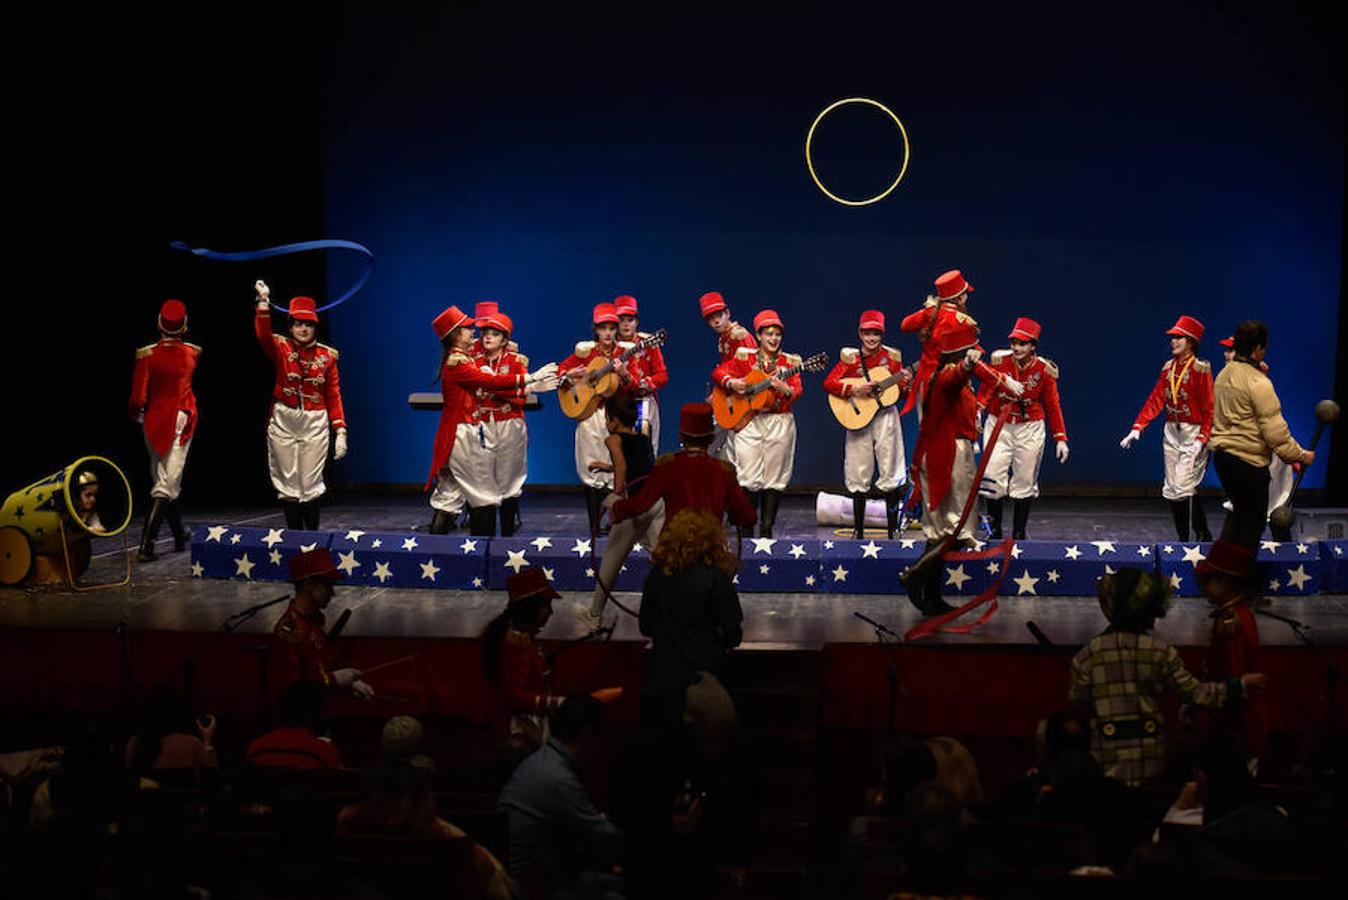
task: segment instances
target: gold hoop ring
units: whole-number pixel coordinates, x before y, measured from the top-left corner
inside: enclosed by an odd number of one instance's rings
[[[901,182],[908,166],[910,154],[909,141],[905,126],[896,114],[883,104],[873,99],[862,97],[852,97],[835,101],[818,114],[808,130],[805,145],[805,158],[810,176],[822,193],[839,204],[850,206],[863,206],[875,203],[889,195]],[[842,105],[857,103],[873,106],[881,110],[891,118],[898,127],[903,141],[904,151],[902,166],[896,178],[884,191],[872,197],[861,200],[850,200],[837,195],[826,188],[818,176],[813,165],[811,150],[812,139],[819,124],[830,112]]]

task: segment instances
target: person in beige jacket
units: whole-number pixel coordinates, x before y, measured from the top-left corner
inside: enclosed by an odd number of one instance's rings
[[[1234,356],[1218,376],[1214,385],[1214,411],[1210,445],[1217,474],[1233,506],[1224,523],[1221,537],[1257,551],[1266,521],[1270,477],[1268,467],[1274,454],[1289,464],[1309,465],[1314,459],[1314,452],[1302,448],[1293,437],[1281,411],[1281,405],[1271,382],[1260,366],[1267,349],[1268,329],[1263,322],[1248,320],[1238,326],[1233,337]]]

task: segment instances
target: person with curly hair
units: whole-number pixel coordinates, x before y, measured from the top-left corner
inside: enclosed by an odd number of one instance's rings
[[[733,579],[737,565],[726,544],[724,532],[719,519],[703,511],[688,507],[677,514],[666,526],[651,557],[651,568],[644,585],[639,621],[641,633],[652,640],[647,693],[652,698],[673,694],[681,701],[683,691],[699,671],[707,671],[722,680],[726,652],[740,644],[742,637],[742,611]]]

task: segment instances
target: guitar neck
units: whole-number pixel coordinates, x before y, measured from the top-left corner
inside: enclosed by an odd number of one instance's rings
[[[882,392],[897,382],[909,371],[906,368],[892,374],[879,382],[873,382],[874,389],[878,392]]]

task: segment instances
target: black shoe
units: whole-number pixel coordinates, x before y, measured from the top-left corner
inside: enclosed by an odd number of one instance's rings
[[[1004,500],[1000,498],[987,498],[986,503],[989,528],[989,541],[999,541],[1003,539],[1003,530],[1002,525],[1004,509]]]
[[[190,532],[183,525],[177,499],[166,502],[165,514],[174,542],[174,552],[182,552],[187,546],[190,541]]]
[[[1168,501],[1171,511],[1179,542],[1189,542],[1189,517],[1187,505],[1187,501],[1183,500]]]
[[[474,507],[470,514],[470,534],[475,537],[491,537],[495,535],[495,530],[497,511],[497,506]]]
[[[929,568],[927,572],[927,588],[925,594],[926,605],[924,611],[927,616],[936,616],[952,611],[957,608],[945,602],[943,595],[943,585],[946,577],[943,557],[937,556],[928,564]]]
[[[865,492],[851,494],[853,509],[853,540],[863,540],[865,536],[865,520],[867,497]]]
[[[902,491],[897,489],[885,493],[884,497],[886,508],[886,525],[888,540],[895,540],[898,528],[898,520],[901,509],[902,499]]]
[[[518,520],[519,497],[504,499],[500,507],[500,532],[503,537],[513,536],[516,532],[516,524]]]
[[[1013,539],[1018,540],[1026,540],[1026,530],[1031,507],[1033,502],[1032,498],[1018,499],[1013,499]]]
[[[1195,493],[1189,500],[1192,529],[1197,540],[1203,542],[1211,542],[1213,537],[1208,527],[1205,511],[1201,498]]]
[[[297,501],[288,500],[282,501],[282,505],[287,529],[296,530],[303,530],[304,526],[303,517],[301,510],[301,504]]]
[[[782,492],[775,490],[763,490],[762,495],[762,509],[759,536],[766,538],[773,538],[773,529],[777,515]]]
[[[304,529],[310,531],[318,531],[320,518],[318,501],[317,500],[299,504]]]
[[[138,560],[142,562],[151,562],[157,560],[155,545],[160,527],[164,514],[166,503],[162,498],[153,498],[143,529],[140,547],[138,554]]]
[[[602,492],[588,485],[583,488],[585,496],[585,501],[590,534],[598,534],[602,511]]]
[[[454,527],[455,515],[440,510],[436,510],[428,528],[428,533],[436,535],[441,535],[446,534]]]
[[[751,507],[755,511],[756,521],[762,521],[762,514],[760,509],[761,495],[762,492],[754,491],[750,491],[746,489],[745,492]],[[754,536],[754,526],[739,527],[739,537],[746,539],[752,539]]]

